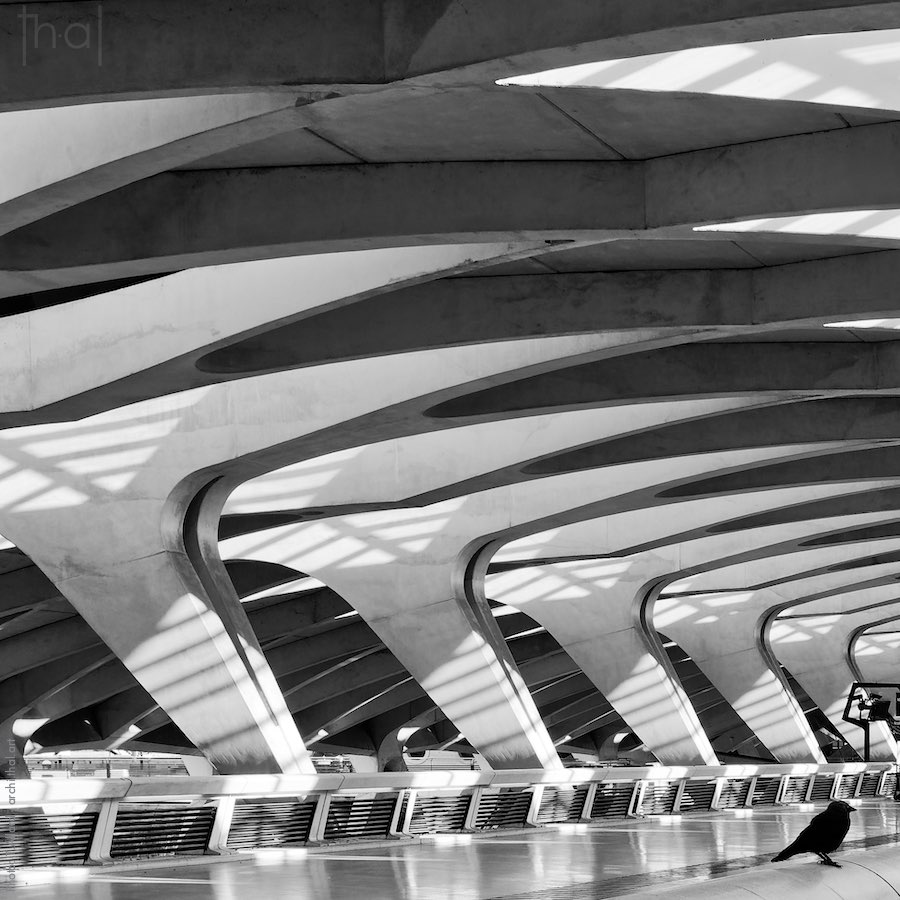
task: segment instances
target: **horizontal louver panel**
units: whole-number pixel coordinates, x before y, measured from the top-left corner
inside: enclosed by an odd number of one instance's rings
[[[834,783],[834,775],[817,775],[815,779],[810,797],[811,801],[822,801],[830,798]]]
[[[846,775],[841,778],[837,791],[837,797],[840,799],[850,799],[855,796],[856,788],[862,775]]]
[[[674,809],[674,803],[679,784],[678,780],[665,782],[650,782],[645,785],[640,811],[645,815],[667,815],[672,813]]]
[[[781,779],[777,776],[773,777],[762,777],[758,778],[753,794],[752,805],[774,805],[777,795]]]
[[[512,789],[482,795],[476,816],[476,828],[480,830],[488,830],[500,828],[509,828],[524,827],[533,795],[531,791],[524,791]]]
[[[408,831],[415,834],[432,833],[442,833],[458,831],[464,827],[466,815],[471,801],[471,795],[462,796],[426,797],[417,797]]]
[[[803,777],[792,777],[788,778],[782,797],[783,802],[790,803],[805,802],[811,779],[807,776]]]
[[[628,814],[630,802],[634,789],[634,784],[629,782],[614,782],[610,783],[601,783],[598,787],[591,810],[591,818],[602,818],[623,817]]]
[[[0,869],[10,867],[85,862],[98,818],[97,812],[68,815],[52,815],[5,813],[0,814]]]
[[[716,788],[716,780],[702,781],[687,781],[678,812],[696,812],[709,811]]]
[[[727,779],[719,798],[718,807],[724,809],[737,808],[741,808],[745,806],[748,797],[750,785],[750,779]]]
[[[862,777],[862,786],[858,796],[867,797],[874,797],[876,793],[881,777],[880,773],[864,773]]]
[[[545,788],[541,803],[537,822],[541,824],[563,822],[575,822],[580,819],[587,793],[587,787],[583,786],[575,789],[565,790],[553,788]]]
[[[133,809],[120,807],[117,816],[110,853],[113,858],[136,856],[201,853],[206,849],[214,821],[215,809],[211,807],[163,807],[141,806]]]
[[[397,798],[396,795],[385,795],[372,798],[362,798],[342,797],[332,799],[328,814],[324,835],[325,839],[372,838],[386,837],[389,831]]]
[[[286,845],[302,844],[308,840],[311,825],[317,801],[277,801],[245,800],[236,803],[227,843],[228,848],[237,850]]]

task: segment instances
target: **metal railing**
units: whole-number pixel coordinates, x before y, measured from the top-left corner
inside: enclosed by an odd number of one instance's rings
[[[9,782],[0,796],[0,867],[39,865],[101,864],[124,860],[227,853],[363,839],[407,838],[432,833],[476,832],[638,816],[674,815],[758,806],[892,795],[898,780],[891,763],[848,763],[824,765],[739,765],[696,767],[617,767],[559,770],[447,771],[371,774],[271,775],[69,780],[44,779]]]

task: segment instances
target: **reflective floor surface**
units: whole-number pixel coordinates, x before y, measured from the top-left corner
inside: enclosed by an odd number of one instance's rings
[[[246,860],[137,871],[90,874],[83,869],[18,871],[12,887],[0,895],[42,900],[63,896],[68,900],[295,900],[583,900],[613,897],[672,881],[704,880],[762,865],[791,840],[824,805],[813,807],[762,808],[685,816],[628,820],[599,825],[554,826],[529,832],[440,837],[426,842],[322,851],[310,850],[261,851]],[[850,850],[900,841],[900,805],[888,800],[860,800],[843,849]],[[808,854],[778,865],[801,865],[813,860]]]

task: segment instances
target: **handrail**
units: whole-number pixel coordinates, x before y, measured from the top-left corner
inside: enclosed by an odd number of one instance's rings
[[[28,866],[38,859],[57,864],[103,865],[131,858],[232,853],[263,848],[359,839],[409,838],[423,833],[484,831],[613,818],[665,815],[845,798],[882,796],[897,789],[893,763],[879,763],[614,767],[553,770],[445,771],[363,774],[189,776],[119,779],[28,779],[0,785],[0,821],[7,827],[7,840],[0,844],[0,863]]]
[[[14,797],[14,806],[85,803],[109,800],[199,799],[280,796],[284,797],[326,792],[365,792],[486,788],[516,786],[575,786],[606,782],[670,781],[684,779],[744,778],[777,776],[852,775],[864,772],[891,772],[895,766],[889,762],[858,763],[691,766],[664,766],[581,768],[553,770],[424,771],[391,773],[359,773],[300,775],[165,776],[122,779],[89,778],[69,779],[16,779],[14,795],[0,786],[0,809],[9,806],[10,795]]]

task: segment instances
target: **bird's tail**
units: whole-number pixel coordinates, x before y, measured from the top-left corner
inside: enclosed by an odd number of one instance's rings
[[[776,862],[782,861],[790,858],[798,852],[795,848],[795,844],[792,844],[773,857],[771,861]]]

